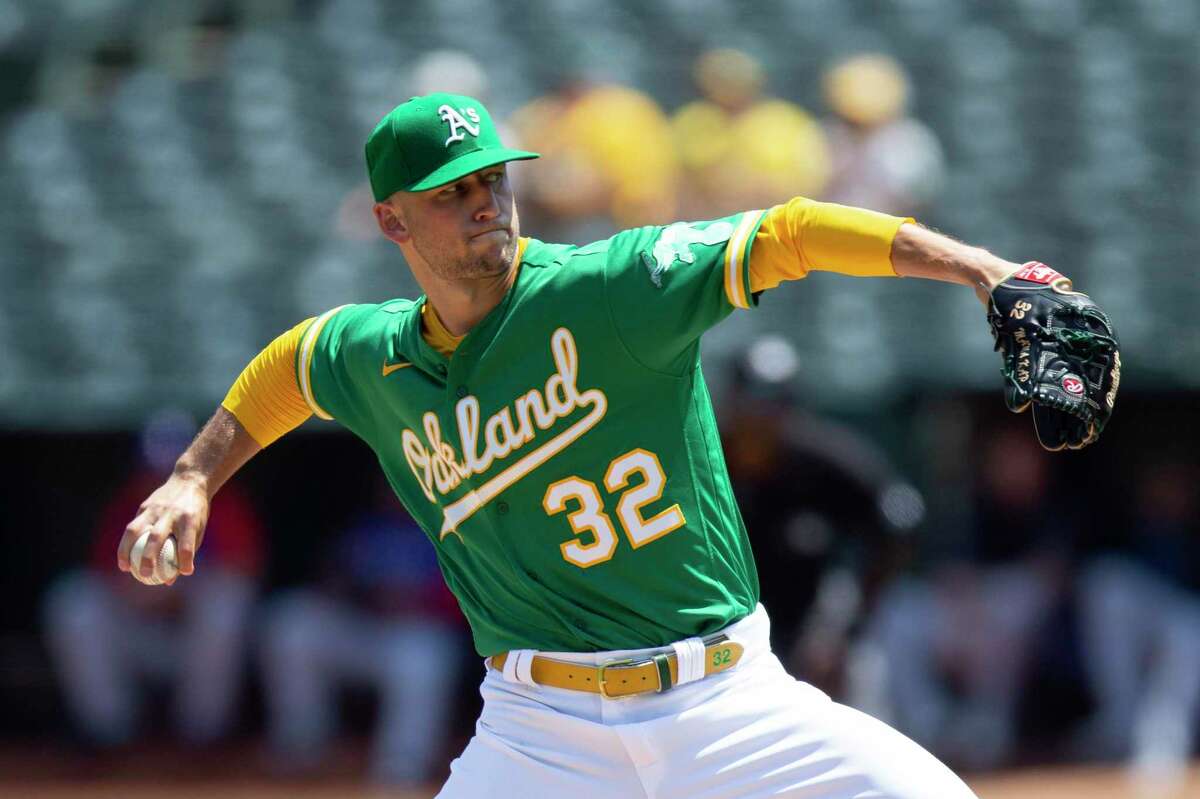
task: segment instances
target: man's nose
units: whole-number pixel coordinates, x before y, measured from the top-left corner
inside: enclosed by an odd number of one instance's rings
[[[476,189],[476,209],[473,215],[476,221],[486,221],[496,218],[500,213],[500,205],[495,188],[492,184],[484,183]]]

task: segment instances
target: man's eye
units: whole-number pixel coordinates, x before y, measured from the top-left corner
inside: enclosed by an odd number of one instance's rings
[[[494,173],[489,173],[485,176],[488,181],[494,183],[499,182],[503,176],[503,172],[492,172]]]

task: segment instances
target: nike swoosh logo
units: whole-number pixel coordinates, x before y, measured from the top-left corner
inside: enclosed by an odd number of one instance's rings
[[[412,366],[412,362],[403,362],[389,365],[385,360],[382,367],[382,376],[385,377],[398,370],[407,367]]]

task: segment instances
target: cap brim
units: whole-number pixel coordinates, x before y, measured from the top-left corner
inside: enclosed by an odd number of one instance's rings
[[[540,158],[539,153],[503,148],[490,148],[470,152],[450,161],[406,189],[406,191],[417,192],[429,190],[457,180],[473,172],[504,162]]]

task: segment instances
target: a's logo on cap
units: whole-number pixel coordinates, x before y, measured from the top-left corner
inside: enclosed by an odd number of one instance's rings
[[[441,119],[450,126],[450,136],[445,140],[445,145],[449,146],[451,142],[465,140],[464,131],[477,138],[480,133],[480,117],[474,108],[468,107],[461,110],[472,122],[468,122],[466,118],[448,104],[443,104],[438,109],[438,113]]]

